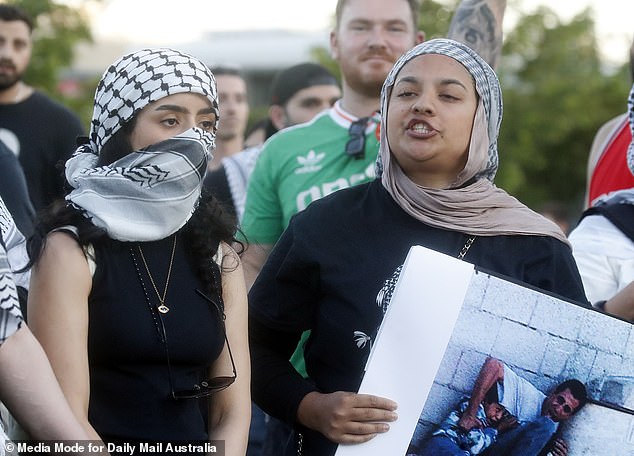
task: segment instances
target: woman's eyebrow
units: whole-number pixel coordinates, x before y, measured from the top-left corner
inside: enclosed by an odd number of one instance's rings
[[[189,113],[188,109],[180,105],[164,104],[165,105],[160,105],[155,108],[155,111],[172,111],[182,113]],[[212,106],[200,109],[197,113],[198,115],[216,113]]]
[[[419,81],[417,77],[413,76],[404,76],[396,81],[395,85],[397,85],[403,83],[418,83]]]
[[[443,78],[437,83],[443,86],[452,85],[460,85],[463,89],[467,89],[463,83],[457,79],[451,78]],[[397,85],[403,83],[410,83],[415,84],[419,82],[418,78],[414,76],[404,76],[394,84]]]
[[[164,105],[160,105],[155,108],[155,111],[173,111],[183,113],[188,113],[189,111],[185,108],[179,105],[163,104]]]
[[[440,81],[440,85],[458,85],[462,87],[463,89],[467,90],[467,87],[460,81],[456,79],[450,78],[446,78],[448,79],[443,79]]]

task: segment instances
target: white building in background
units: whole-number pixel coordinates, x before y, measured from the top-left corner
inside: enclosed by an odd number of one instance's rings
[[[268,90],[273,76],[279,71],[289,66],[306,61],[316,61],[312,51],[317,48],[329,49],[329,31],[310,32],[279,30],[257,30],[253,31],[237,31],[211,32],[198,41],[177,44],[163,43],[159,44],[110,42],[104,42],[82,45],[77,48],[75,62],[65,79],[79,79],[98,78],[108,65],[123,54],[146,47],[172,47],[197,57],[210,66],[225,66],[236,67],[243,73],[248,84],[250,102],[252,106],[268,105]]]

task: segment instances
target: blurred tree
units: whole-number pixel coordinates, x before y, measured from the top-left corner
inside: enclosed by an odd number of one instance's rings
[[[453,13],[461,0],[446,0],[442,2],[431,0],[422,0],[420,4],[419,25],[419,29],[425,32],[425,39],[428,40],[435,38],[445,37],[449,28]]]
[[[549,7],[541,7],[532,14],[520,16],[517,24],[505,37],[502,60],[498,71],[504,92],[504,117],[499,143],[501,165],[495,183],[532,207],[538,207],[549,201],[556,200],[580,210],[585,186],[586,163],[593,136],[602,123],[625,110],[629,79],[626,75],[625,65],[617,74],[605,75],[599,55],[591,9],[586,9],[566,23],[562,22]]]
[[[9,0],[5,2],[21,7],[33,18],[35,25],[33,34],[34,44],[32,58],[28,69],[25,75],[25,81],[66,105],[77,113],[83,119],[89,118],[90,114],[86,118],[86,113],[91,110],[94,85],[88,90],[81,83],[76,95],[71,97],[66,97],[59,90],[60,77],[63,70],[69,68],[72,63],[75,46],[82,42],[93,42],[88,18],[84,8],[88,2],[83,2],[77,7],[73,7],[54,0]]]

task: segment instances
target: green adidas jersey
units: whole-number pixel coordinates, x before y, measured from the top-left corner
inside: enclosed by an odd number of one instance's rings
[[[378,143],[375,133],[379,120],[377,115],[368,122],[366,133],[365,156],[360,160],[345,154],[345,146],[349,139],[348,127],[355,118],[347,114],[337,105],[319,115],[310,122],[288,128],[273,136],[265,143],[249,182],[245,212],[241,224],[247,243],[274,244],[288,225],[290,218],[316,200],[340,189],[369,181],[375,177],[375,163],[378,152]]]

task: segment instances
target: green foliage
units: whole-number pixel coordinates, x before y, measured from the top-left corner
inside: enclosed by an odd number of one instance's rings
[[[615,75],[604,74],[598,52],[591,11],[587,9],[565,24],[548,8],[542,7],[532,14],[521,16],[515,28],[505,36],[502,61],[498,71],[504,92],[504,118],[499,142],[500,166],[496,183],[532,207],[538,207],[548,201],[557,200],[576,210],[580,207],[585,188],[587,158],[594,134],[602,123],[625,110],[629,79],[624,68]]]
[[[425,39],[428,40],[435,38],[445,37],[449,28],[453,13],[461,0],[448,0],[441,3],[433,0],[424,0],[420,2],[419,29],[425,32]]]
[[[311,50],[311,55],[315,61],[322,65],[326,68],[339,80],[341,80],[341,76],[338,64],[330,55],[329,50],[321,47],[316,47]]]

